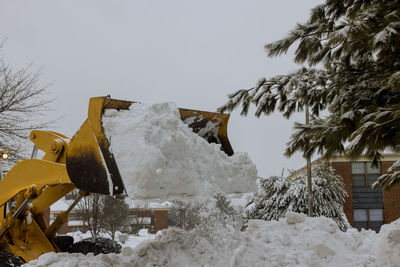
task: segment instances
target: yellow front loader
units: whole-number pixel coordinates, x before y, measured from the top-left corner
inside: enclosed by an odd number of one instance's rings
[[[71,139],[59,133],[48,131],[31,131],[30,138],[36,149],[41,149],[44,153],[43,159],[28,159],[18,163],[10,170],[0,182],[0,253],[12,255],[22,262],[28,262],[39,257],[43,253],[60,251],[55,241],[56,233],[68,219],[68,215],[81,198],[91,193],[97,193],[117,196],[126,194],[123,182],[116,162],[113,155],[109,149],[110,145],[102,126],[102,117],[105,109],[125,110],[129,108],[133,102],[112,99],[108,97],[96,97],[90,99],[88,117],[81,127]],[[210,142],[219,143],[221,147],[228,155],[232,155],[233,151],[227,137],[227,122],[230,115],[184,109],[179,109],[182,121],[187,121],[194,132],[199,133]],[[74,189],[80,189],[80,197],[64,212],[59,214],[51,225],[47,225],[44,218],[44,213],[51,205]],[[210,121],[215,128],[209,132],[201,131]]]

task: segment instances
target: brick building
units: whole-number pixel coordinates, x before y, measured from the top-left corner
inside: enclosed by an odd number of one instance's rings
[[[150,231],[148,232],[153,234],[160,230],[168,228],[168,214],[169,208],[163,208],[157,207],[159,208],[148,208],[144,209],[130,208],[130,214],[131,218],[130,223],[128,226],[127,232],[132,232],[136,233],[139,227],[141,229],[146,228]]]
[[[149,231],[149,233],[155,233],[160,230],[168,228],[168,214],[169,208],[161,206],[154,207],[150,207],[145,209],[131,208],[129,212],[130,219],[126,227],[125,231],[131,233],[136,233],[140,229],[147,228]],[[68,221],[61,227],[58,233],[63,234],[76,231],[86,232],[88,229],[83,220],[79,210],[74,208],[69,215]],[[46,216],[46,223],[51,224],[60,212],[67,210],[69,206],[72,202],[62,198],[53,204],[47,212]]]
[[[344,211],[349,222],[352,226],[358,229],[372,229],[379,232],[381,225],[392,222],[400,217],[400,183],[393,185],[390,189],[384,188],[380,188],[371,189],[370,186],[379,176],[388,172],[388,168],[395,162],[400,159],[400,154],[387,153],[383,155],[378,167],[371,166],[371,161],[365,157],[361,157],[356,161],[351,161],[347,158],[343,157],[336,157],[329,162],[336,172],[342,177],[348,196],[345,200],[344,207]],[[296,174],[304,172],[306,168],[302,168],[296,172]],[[322,161],[317,160],[312,163],[313,165]]]
[[[74,209],[70,212],[68,220],[65,224],[64,223],[61,227],[58,233],[60,234],[64,234],[70,232],[78,231],[85,232],[87,231],[87,227],[84,223],[78,210]],[[50,207],[49,212],[49,222],[47,223],[51,224],[56,218],[59,213],[65,211],[70,207],[71,201],[67,201],[63,198],[56,202]]]

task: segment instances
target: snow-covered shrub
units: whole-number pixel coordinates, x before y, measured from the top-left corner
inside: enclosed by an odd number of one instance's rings
[[[200,212],[204,205],[196,202],[186,202],[178,200],[173,201],[173,205],[171,209],[168,213],[168,220],[169,220],[168,224],[175,227],[187,230],[190,230],[199,225],[201,221],[200,216]]]
[[[293,180],[288,177],[273,176],[268,178],[259,178],[258,183],[258,191],[248,203],[243,213],[244,220],[254,219],[271,220],[277,220],[285,215],[289,211],[308,214],[307,184],[306,174]],[[313,212],[315,216],[323,216],[334,219],[342,230],[347,230],[348,224],[343,211],[343,205],[344,199],[347,194],[344,188],[342,178],[334,172],[329,165],[323,164],[315,167],[312,171]]]
[[[187,230],[191,230],[197,228],[207,232],[206,228],[209,229],[216,227],[225,227],[242,222],[240,215],[242,211],[237,210],[231,206],[231,200],[223,194],[216,194],[213,198],[205,200],[188,202],[180,201],[174,201],[173,206],[169,214],[170,223],[175,226]]]
[[[207,220],[209,221],[211,220],[214,224],[218,223],[224,225],[222,226],[226,226],[226,224],[230,224],[234,222],[239,214],[231,204],[231,200],[229,198],[222,194],[218,194],[213,197],[212,205],[208,205],[209,208],[207,216]]]

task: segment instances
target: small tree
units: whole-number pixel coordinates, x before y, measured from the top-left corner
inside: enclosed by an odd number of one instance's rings
[[[233,206],[231,205],[231,201],[229,198],[222,194],[218,194],[214,196],[215,201],[216,199],[215,208],[216,208],[213,214],[217,221],[221,223],[225,226],[228,221],[233,220],[234,220],[237,214],[237,212]]]
[[[204,205],[200,203],[195,203],[180,201],[174,201],[171,211],[168,215],[169,222],[176,227],[181,228],[186,230],[190,230],[198,226],[201,222],[201,218],[200,214],[202,209]]]
[[[216,194],[213,198],[203,202],[191,202],[175,201],[171,210],[168,216],[169,218],[169,223],[179,228],[190,230],[196,228],[200,228],[204,230],[207,228],[213,228],[218,225],[226,226],[229,223],[233,223],[240,213],[235,210],[231,205],[231,200],[227,197],[221,194]]]
[[[243,215],[245,221],[250,219],[277,220],[285,215],[287,211],[299,212],[307,214],[307,191],[306,178],[304,175],[293,180],[288,177],[273,176],[268,178],[260,178],[258,181],[259,186],[258,191],[246,206]],[[343,182],[341,177],[331,170],[330,166],[323,164],[315,167],[312,172],[312,186],[313,194],[314,212],[315,216],[323,216],[331,218],[336,221],[341,230],[346,230],[348,226],[343,210],[343,205],[344,199],[347,194],[344,188]]]
[[[87,225],[92,237],[97,237],[101,231],[102,225],[102,218],[103,214],[102,213],[102,195],[93,193],[85,197],[77,204],[77,208],[81,211],[83,222]]]
[[[103,230],[114,240],[116,231],[121,230],[126,224],[129,218],[129,206],[125,203],[123,199],[117,199],[111,196],[106,195],[102,196],[101,221],[102,221],[101,225]]]

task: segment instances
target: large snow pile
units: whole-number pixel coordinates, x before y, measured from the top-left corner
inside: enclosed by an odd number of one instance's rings
[[[186,231],[174,228],[164,230],[154,240],[142,242],[136,248],[124,247],[121,254],[94,255],[68,254],[62,253],[58,254],[52,253],[42,255],[38,260],[31,261],[27,266],[60,266],[64,267],[73,266],[213,266],[356,266],[399,266],[400,260],[400,220],[388,225],[384,225],[379,233],[368,230],[359,232],[355,229],[350,229],[345,232],[341,232],[333,220],[324,217],[310,218],[298,213],[288,213],[286,218],[276,221],[250,220],[246,231],[239,232],[229,228],[217,228],[208,233],[198,230]]]
[[[256,168],[246,153],[236,153],[230,157],[220,150],[220,145],[211,144],[196,134],[185,124],[181,121],[178,109],[174,103],[162,103],[152,105],[132,104],[129,110],[121,111],[107,110],[103,117],[103,126],[111,145],[111,150],[115,157],[129,196],[136,199],[154,199],[169,200],[188,196],[199,197],[205,197],[219,192],[232,193],[254,191],[257,174]]]

